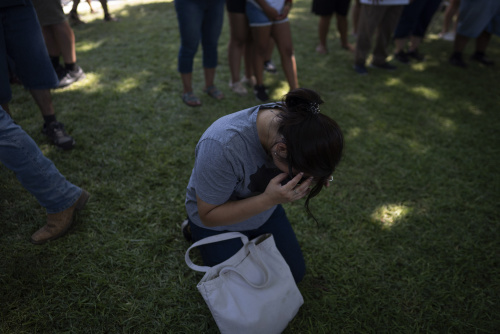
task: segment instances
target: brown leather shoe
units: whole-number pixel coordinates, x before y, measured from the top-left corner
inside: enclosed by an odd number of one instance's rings
[[[83,209],[89,199],[90,195],[87,191],[83,190],[81,195],[77,201],[69,208],[61,212],[54,214],[47,214],[47,224],[41,228],[32,235],[30,240],[33,244],[40,245],[48,241],[54,240],[66,234],[72,225],[73,224],[75,212]]]

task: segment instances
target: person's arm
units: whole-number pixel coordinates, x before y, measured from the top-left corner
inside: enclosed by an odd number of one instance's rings
[[[295,201],[300,199],[307,195],[310,191],[309,187],[313,179],[311,178],[297,186],[297,184],[301,179],[304,173],[300,173],[282,187],[281,183],[289,174],[282,173],[272,179],[262,194],[244,199],[235,201],[229,201],[220,205],[213,205],[205,202],[197,196],[198,213],[203,224],[208,227],[223,226],[230,225],[241,222],[269,209],[278,204]]]
[[[271,21],[276,21],[279,16],[280,15],[278,11],[274,8],[269,5],[266,0],[255,0],[257,3],[262,9],[265,14]]]
[[[290,0],[291,1],[286,1],[283,8],[282,12],[277,18],[278,21],[287,18],[288,15],[292,7],[292,1]]]

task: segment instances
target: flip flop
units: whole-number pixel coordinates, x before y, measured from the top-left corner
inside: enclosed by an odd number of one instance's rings
[[[224,94],[214,85],[211,86],[206,88],[204,91],[205,92],[210,96],[215,99],[220,100],[224,98]]]
[[[182,101],[187,105],[191,107],[196,107],[201,105],[201,102],[197,96],[192,92],[187,92],[182,95]]]

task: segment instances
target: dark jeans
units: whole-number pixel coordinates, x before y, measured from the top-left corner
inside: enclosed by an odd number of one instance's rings
[[[241,233],[252,239],[260,235],[268,233],[273,234],[277,248],[280,252],[290,268],[294,278],[297,283],[301,281],[305,274],[305,263],[301,249],[291,225],[282,206],[278,205],[276,209],[267,222],[257,229],[248,231],[242,231]],[[235,254],[242,247],[242,243],[240,239],[233,239],[199,247],[203,261],[206,266],[213,266],[226,260]],[[207,237],[227,232],[228,231],[215,231],[197,226],[190,221],[189,222],[193,239],[195,242]]]
[[[441,3],[441,0],[414,0],[408,5],[404,7],[394,34],[395,39],[405,38],[411,36],[419,37],[423,38],[431,20]]]
[[[224,0],[175,0],[175,5],[180,33],[181,41],[181,45],[178,57],[178,69],[180,73],[191,73],[193,70],[193,60],[201,40],[203,51],[203,68],[216,68],[218,60],[217,47],[223,24],[224,10]]]

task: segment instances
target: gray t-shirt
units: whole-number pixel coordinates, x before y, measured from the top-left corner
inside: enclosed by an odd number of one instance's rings
[[[196,196],[200,197],[204,202],[214,205],[219,205],[224,203],[243,199],[263,193],[271,179],[281,173],[277,168],[262,146],[259,140],[256,123],[259,109],[280,108],[280,104],[272,103],[246,109],[223,117],[214,122],[204,133],[196,146],[195,155],[195,162],[187,189],[186,202],[187,213],[191,221],[198,226],[215,230],[242,231],[255,229],[263,225],[275,210],[276,206],[237,224],[210,228],[203,225],[199,217]]]

